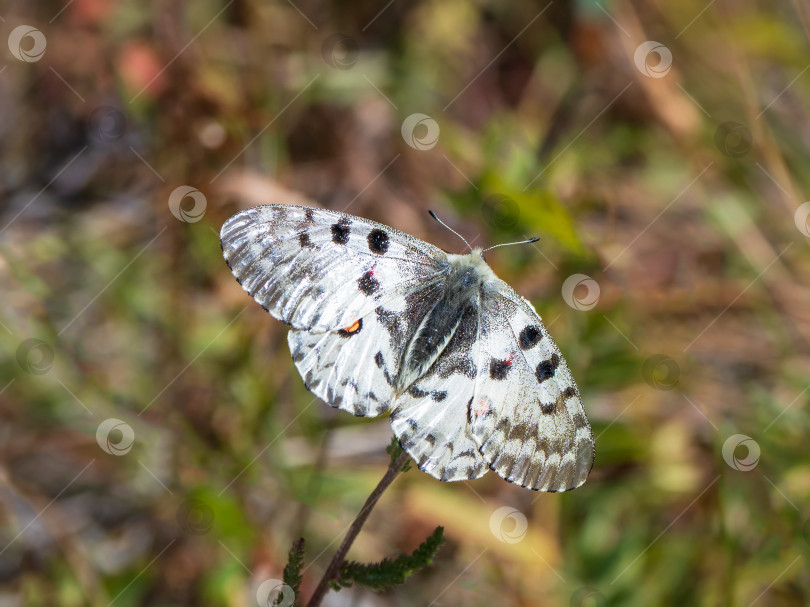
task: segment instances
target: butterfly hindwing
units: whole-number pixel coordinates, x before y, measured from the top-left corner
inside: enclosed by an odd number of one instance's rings
[[[288,340],[293,359],[308,389],[332,406],[359,416],[377,416],[394,404],[397,392],[397,380],[402,361],[402,346],[410,341],[420,322],[436,304],[444,287],[440,278],[432,282],[427,282],[419,289],[387,301],[345,329],[322,332],[291,329]]]
[[[358,320],[356,324],[346,330],[316,333],[303,330],[291,329],[288,334],[288,341],[293,360],[308,390],[332,406],[359,416],[375,417],[390,407],[394,394],[392,373],[396,368],[396,357],[387,344],[380,342],[380,333],[386,331],[373,312]]]
[[[593,462],[593,436],[584,412],[578,391],[566,363],[533,307],[504,283],[499,293],[491,292],[483,302],[479,361],[475,392],[468,414],[471,434],[478,444],[481,454],[498,475],[521,486],[544,491],[564,491],[581,485],[587,477]]]
[[[478,478],[487,472],[488,464],[479,453],[478,446],[470,434],[466,423],[467,407],[474,391],[476,372],[475,355],[478,339],[478,310],[476,306],[464,312],[458,327],[452,338],[428,372],[397,397],[396,406],[391,415],[392,427],[402,446],[424,471],[441,480],[452,481]]]

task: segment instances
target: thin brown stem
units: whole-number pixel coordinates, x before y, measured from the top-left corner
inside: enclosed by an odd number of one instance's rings
[[[350,527],[346,535],[331,561],[306,607],[319,607],[329,588],[329,583],[337,576],[351,546],[359,534],[364,524],[380,497],[391,484],[408,460],[407,452],[403,451],[397,458],[393,460],[385,474],[375,489],[371,493]]]

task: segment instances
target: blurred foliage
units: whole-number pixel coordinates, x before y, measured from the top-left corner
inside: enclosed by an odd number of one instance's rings
[[[309,598],[339,540],[387,466],[388,420],[355,419],[332,410],[306,392],[286,350],[285,329],[244,295],[220,258],[218,230],[239,209],[265,202],[315,204],[375,219],[458,253],[461,243],[427,216],[430,208],[477,246],[540,236],[540,243],[487,253],[494,271],[535,303],[574,372],[596,437],[596,466],[584,487],[562,495],[533,494],[489,475],[478,481],[445,485],[416,470],[402,476],[383,497],[349,555],[354,561],[375,562],[395,552],[411,553],[433,528],[444,526],[445,544],[430,566],[401,588],[380,593],[353,588],[330,594],[324,604],[405,605],[806,605],[810,600],[810,449],[810,263],[807,194],[810,184],[809,9],[801,2],[735,4],[698,1],[518,2],[419,0],[415,2],[165,2],[12,0],[2,6],[0,72],[0,606],[239,606],[260,604],[267,580],[280,580],[293,539],[307,537],[300,593]],[[205,205],[173,195],[183,185],[200,191]],[[428,121],[403,134],[403,122],[422,113]],[[658,41],[658,51],[638,53],[645,41]]]

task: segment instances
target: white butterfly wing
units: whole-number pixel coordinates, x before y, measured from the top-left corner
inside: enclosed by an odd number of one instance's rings
[[[447,255],[437,247],[381,224],[335,211],[288,205],[267,205],[247,209],[227,219],[220,232],[223,254],[233,273],[244,289],[273,316],[297,329],[313,331],[328,331],[346,328],[375,309],[379,304],[403,295],[435,278],[439,262]]]
[[[417,463],[420,469],[443,481],[467,480],[481,477],[489,470],[488,463],[479,452],[479,448],[469,431],[467,420],[468,404],[474,393],[479,330],[479,308],[473,306],[462,316],[458,329],[439,357],[429,370],[396,399],[396,404],[391,416],[393,430],[403,447]]]
[[[501,281],[499,292],[489,292],[483,302],[477,378],[473,397],[469,404],[469,427],[483,457],[497,474],[507,480],[531,489],[545,491],[563,491],[575,488],[585,482],[593,463],[594,453],[594,439],[576,385],[563,357],[532,306]]]
[[[287,336],[293,359],[307,388],[330,405],[360,416],[375,417],[393,405],[396,394],[395,382],[401,363],[403,344],[408,343],[420,320],[434,304],[442,287],[441,280],[424,285],[405,296],[397,297],[382,304],[358,320],[347,330],[320,332],[292,329]]]
[[[269,205],[248,209],[233,216],[222,227],[221,240],[224,257],[243,288],[273,316],[293,326],[287,337],[293,359],[308,389],[331,405],[359,416],[376,416],[389,407],[394,396],[393,381],[399,369],[401,350],[421,318],[435,302],[441,287],[443,250],[382,224],[334,211],[286,205]]]

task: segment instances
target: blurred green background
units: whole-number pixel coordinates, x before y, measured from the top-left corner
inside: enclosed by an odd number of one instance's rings
[[[640,606],[667,605],[810,605],[810,417],[810,207],[804,194],[810,186],[810,11],[807,4],[643,0],[569,3],[436,0],[375,2],[253,1],[139,2],[80,0],[29,3],[11,0],[0,11],[0,104],[0,606],[256,606],[266,580],[279,578],[292,540],[305,535],[308,545],[302,594],[308,598],[345,530],[387,466],[388,420],[358,420],[316,401],[304,388],[287,351],[284,329],[241,291],[221,258],[217,232],[228,215],[254,204],[277,202],[320,205],[381,221],[457,253],[464,247],[427,215],[429,207],[478,246],[540,235],[539,244],[497,250],[488,257],[495,272],[535,303],[577,379],[596,438],[596,465],[583,488],[557,495],[531,493],[490,474],[478,481],[445,485],[414,469],[401,476],[382,499],[350,554],[366,562],[413,549],[439,524],[448,537],[433,566],[394,591],[380,594],[354,589],[328,595],[324,605]]]

